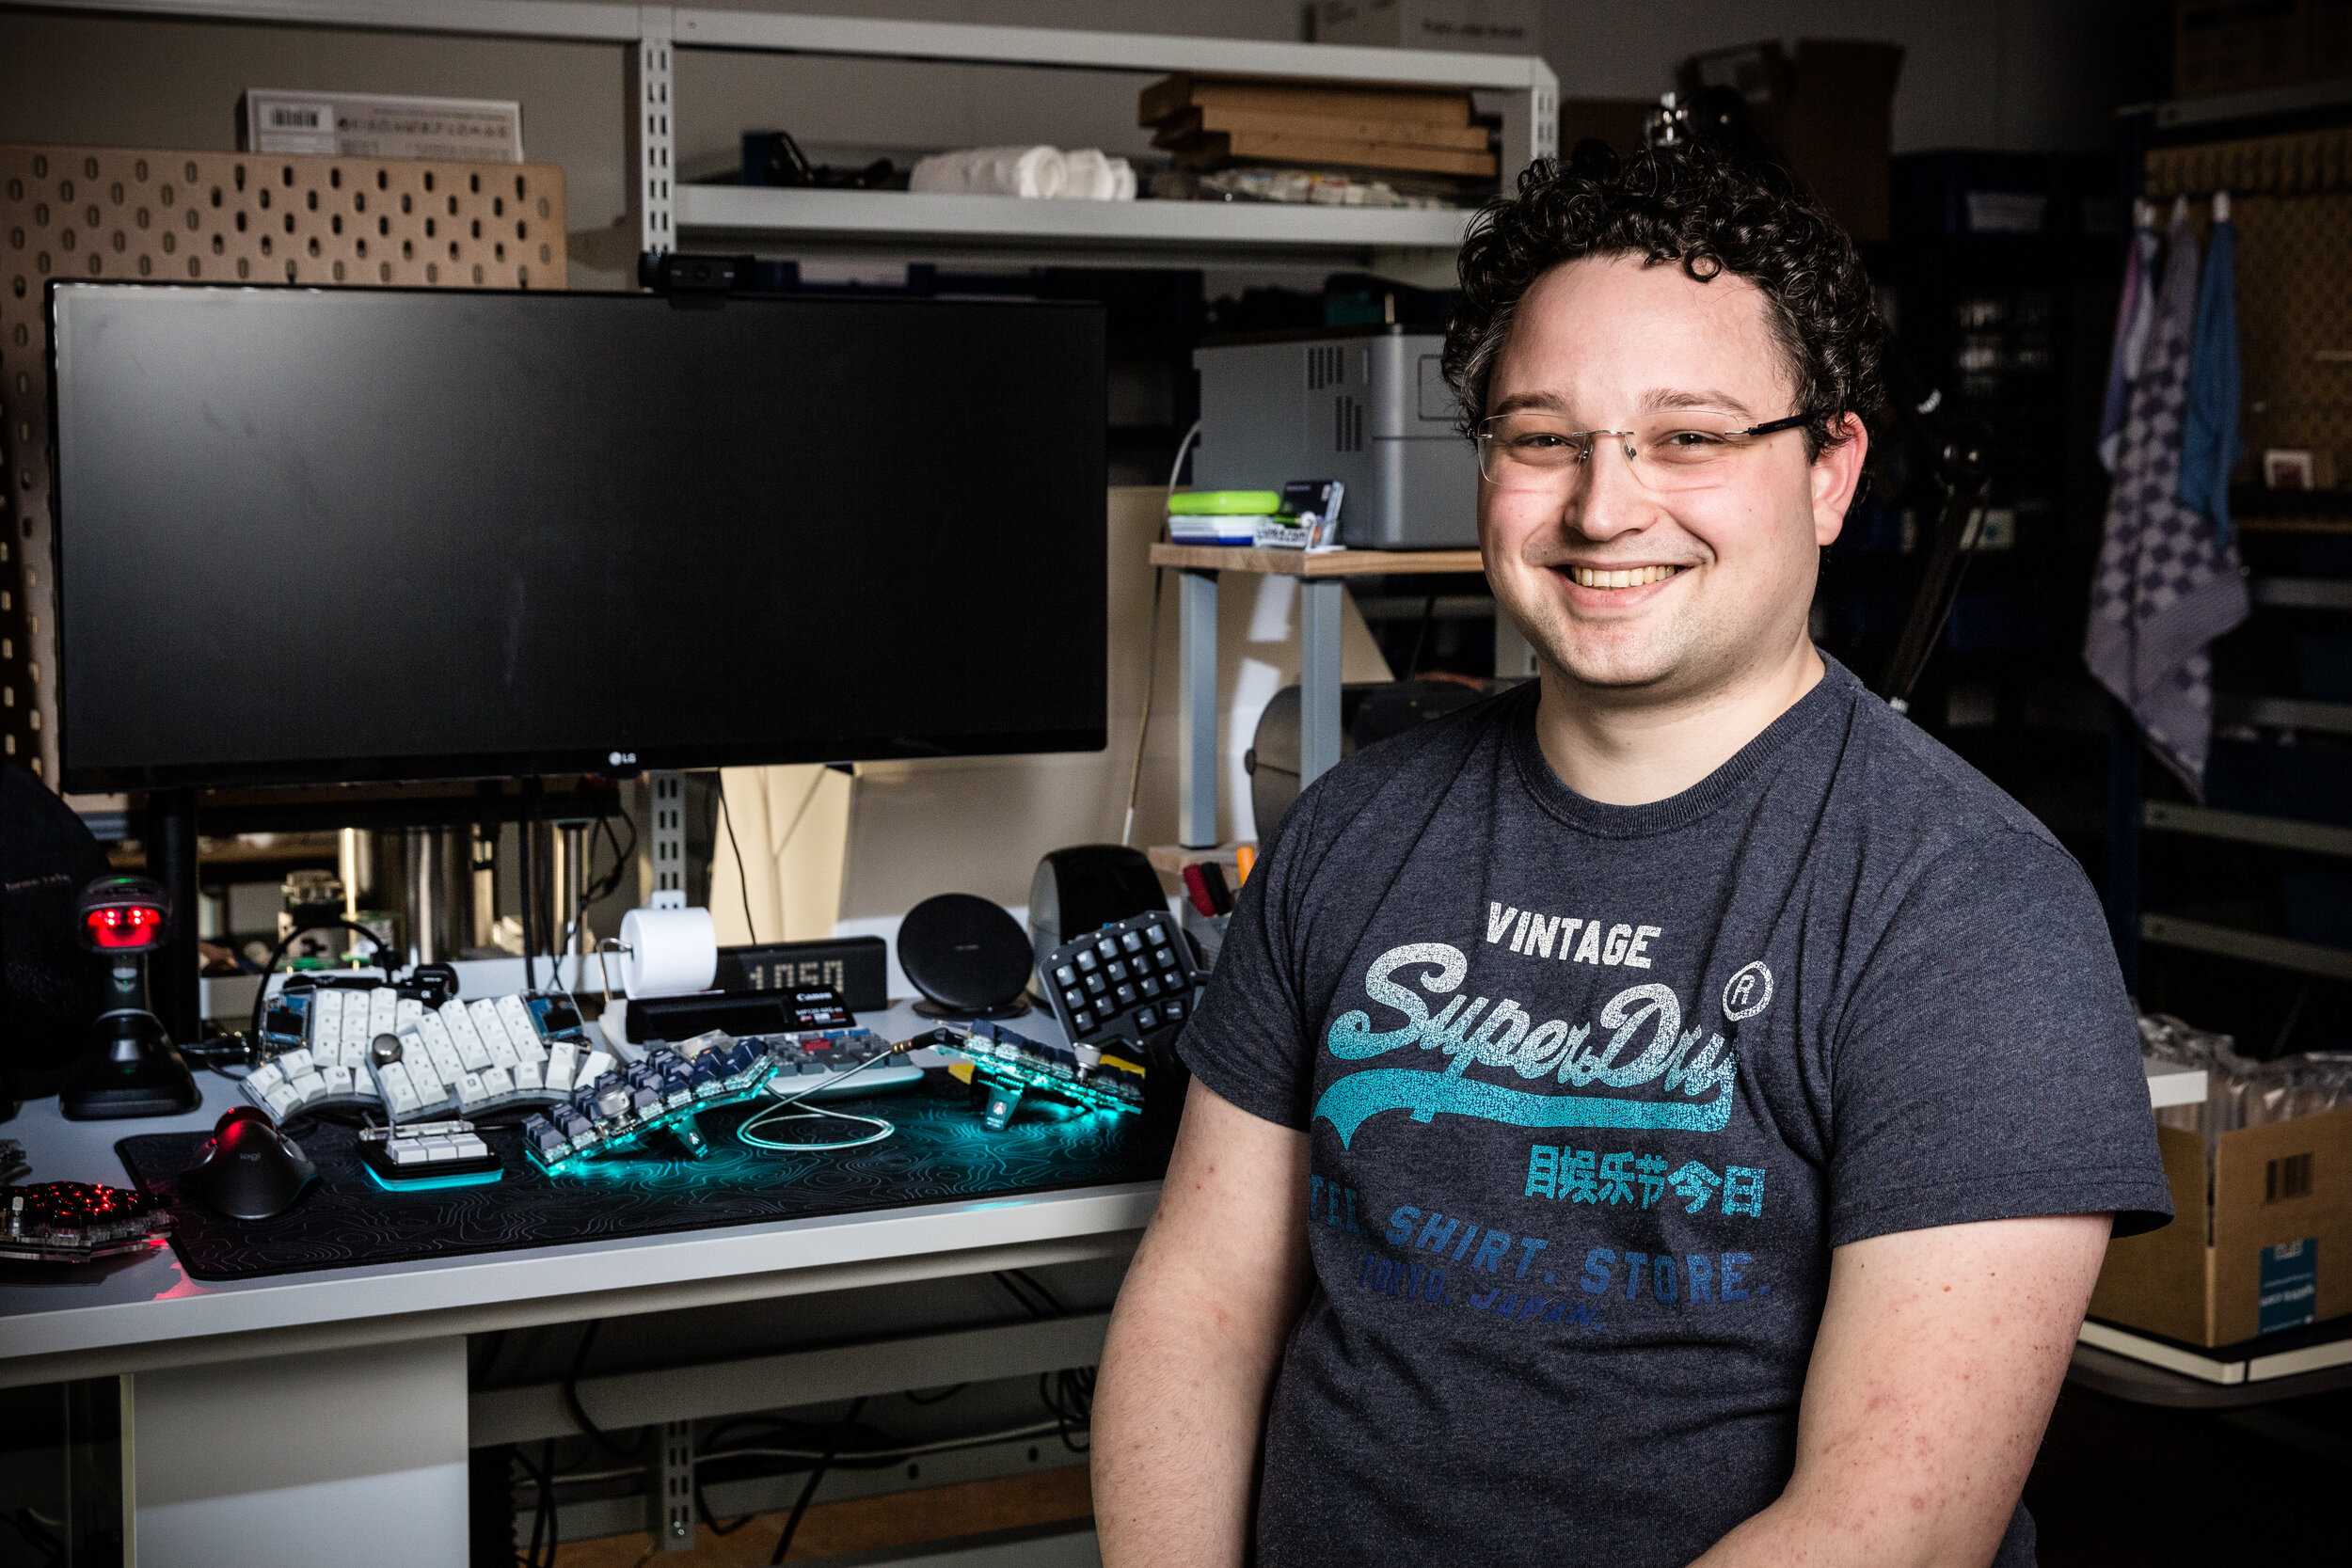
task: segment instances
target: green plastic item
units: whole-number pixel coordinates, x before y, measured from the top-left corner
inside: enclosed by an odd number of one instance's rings
[[[1276,515],[1280,512],[1281,499],[1279,493],[1268,491],[1205,491],[1175,494],[1168,498],[1167,512],[1172,515]]]

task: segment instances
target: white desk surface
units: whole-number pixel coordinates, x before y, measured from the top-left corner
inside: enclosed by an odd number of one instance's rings
[[[418,1261],[320,1271],[220,1284],[189,1279],[169,1249],[87,1265],[0,1261],[0,1386],[539,1324],[1113,1256],[1130,1250],[1157,1200],[1156,1181]],[[204,1105],[185,1117],[84,1122],[63,1120],[53,1099],[31,1102],[0,1132],[24,1144],[34,1181],[73,1180],[130,1185],[114,1143],[136,1133],[206,1129],[241,1097],[227,1079],[199,1072]],[[903,1038],[931,1025],[902,1005],[860,1020],[888,1038]],[[1060,1037],[1048,1013],[1032,1013],[1009,1026],[1036,1037]]]

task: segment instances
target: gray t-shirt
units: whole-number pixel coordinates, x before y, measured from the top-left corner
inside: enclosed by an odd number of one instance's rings
[[[2000,1218],[2115,1211],[2119,1235],[2153,1227],[2171,1213],[2127,1002],[2096,900],[2079,867],[2027,813],[1831,663],[1825,679],[1729,762],[1682,795],[1639,807],[1598,804],[1564,787],[1535,743],[1532,685],[1354,756],[1305,793],[1266,844],[1180,1053],[1207,1086],[1248,1113],[1311,1134],[1307,1212],[1315,1288],[1288,1345],[1271,1404],[1257,1521],[1262,1563],[1684,1564],[1777,1497],[1792,1470],[1798,1408],[1835,1246],[1888,1232]],[[1997,1560],[2032,1562],[2032,1525],[2021,1507]]]

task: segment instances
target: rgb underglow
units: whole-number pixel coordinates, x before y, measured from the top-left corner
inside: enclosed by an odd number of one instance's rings
[[[506,1173],[502,1168],[434,1178],[423,1178],[413,1180],[389,1180],[363,1161],[359,1166],[377,1186],[389,1192],[403,1193],[448,1189],[487,1184],[501,1180]]]

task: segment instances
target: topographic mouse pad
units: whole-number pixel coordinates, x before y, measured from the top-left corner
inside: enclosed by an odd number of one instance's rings
[[[549,1176],[529,1162],[514,1128],[487,1127],[482,1132],[506,1166],[495,1183],[406,1193],[388,1192],[358,1163],[357,1130],[328,1123],[294,1124],[297,1139],[321,1176],[286,1214],[257,1223],[230,1220],[178,1189],[178,1178],[209,1132],[150,1134],[121,1139],[116,1147],[137,1187],[167,1198],[177,1219],[171,1243],[190,1277],[220,1281],[986,1198],[1159,1179],[1166,1170],[1168,1138],[1136,1117],[1071,1111],[1030,1098],[1005,1132],[988,1132],[966,1087],[934,1072],[935,1082],[907,1093],[826,1102],[829,1108],[877,1116],[896,1124],[896,1135],[861,1148],[791,1154],[755,1149],[737,1141],[735,1128],[773,1101],[760,1101],[707,1112],[697,1118],[711,1152],[692,1162],[663,1135]],[[767,1127],[766,1136],[808,1141],[861,1135],[862,1124],[795,1121]]]

